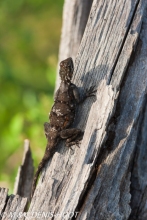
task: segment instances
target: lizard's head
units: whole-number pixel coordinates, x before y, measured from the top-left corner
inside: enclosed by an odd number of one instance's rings
[[[71,57],[67,58],[67,59],[60,62],[60,69],[59,73],[62,81],[70,82],[71,81],[74,69],[73,61]]]

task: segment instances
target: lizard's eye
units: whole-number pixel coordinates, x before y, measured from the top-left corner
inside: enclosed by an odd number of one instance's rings
[[[63,62],[60,62],[60,66],[62,67],[63,66]]]

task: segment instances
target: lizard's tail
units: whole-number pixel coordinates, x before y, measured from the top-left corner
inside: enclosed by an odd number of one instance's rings
[[[43,158],[40,163],[35,174],[32,186],[31,197],[32,199],[35,190],[38,178],[42,169],[45,165],[46,162],[50,159],[53,154],[53,152],[51,148],[49,151],[47,147],[46,150],[46,151]]]
[[[45,162],[46,161],[42,160],[39,165],[35,174],[33,181],[31,194],[31,198],[32,198],[36,187],[37,181],[43,166],[44,166]]]

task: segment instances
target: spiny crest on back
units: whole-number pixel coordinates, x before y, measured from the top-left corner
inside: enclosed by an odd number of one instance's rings
[[[60,62],[60,69],[59,73],[62,81],[69,82],[71,81],[74,69],[73,61],[71,57],[67,58],[67,59]]]

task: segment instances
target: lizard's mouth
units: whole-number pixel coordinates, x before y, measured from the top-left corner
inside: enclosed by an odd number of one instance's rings
[[[71,58],[67,58],[69,59],[68,64],[69,68],[70,67],[72,73],[74,69],[74,66],[72,58],[70,57]]]
[[[70,81],[72,78],[73,73],[74,69],[74,66],[73,61],[71,57],[68,58],[64,60],[60,63],[60,73],[59,71],[61,79],[61,80],[68,81]]]
[[[71,57],[70,56],[67,60],[67,66],[68,70],[67,73],[67,77],[70,81],[71,79],[73,74],[74,68],[74,66],[73,61]]]

